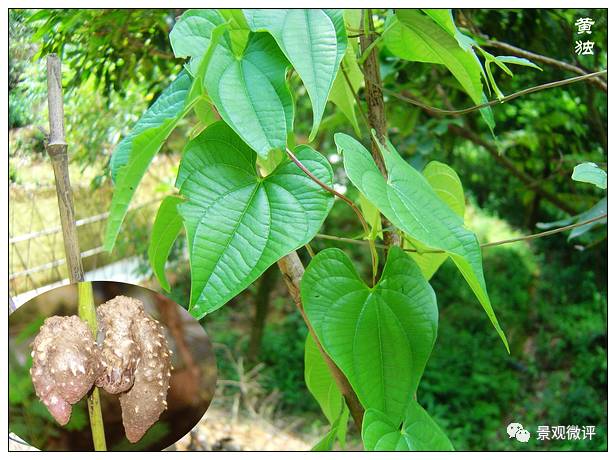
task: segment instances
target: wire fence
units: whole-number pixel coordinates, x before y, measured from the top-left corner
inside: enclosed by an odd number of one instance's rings
[[[9,232],[9,279],[10,295],[13,296],[64,280],[68,275],[64,253],[61,226],[53,224],[59,218],[57,209],[52,210],[39,203],[40,191],[29,191],[25,196],[28,201],[19,203],[11,201]],[[144,241],[124,241],[122,249],[113,254],[108,254],[103,250],[102,241],[109,213],[105,212],[80,218],[76,221],[81,249],[81,257],[86,271],[102,267],[118,259],[137,255],[143,252]],[[130,206],[126,220],[133,226],[147,226],[155,212],[162,197],[155,198]],[[108,200],[89,200],[88,205],[100,209]],[[34,229],[45,223],[52,225],[23,233],[17,233],[17,229]],[[139,235],[131,232],[132,240]]]
[[[26,184],[12,183],[9,188],[9,293],[12,297],[66,280],[68,276],[62,237],[62,232],[55,188],[49,185],[39,186],[30,182]],[[109,207],[113,191],[111,184],[95,188],[88,183],[73,183],[73,191],[76,214],[76,223],[83,265],[86,271],[92,271],[127,258],[146,255],[149,233],[159,203],[169,190],[168,184],[173,181],[169,177],[173,160],[164,155],[154,169],[161,175],[147,174],[143,181],[144,189],[135,196],[124,223],[122,236],[111,254],[104,251],[102,244],[109,213]]]

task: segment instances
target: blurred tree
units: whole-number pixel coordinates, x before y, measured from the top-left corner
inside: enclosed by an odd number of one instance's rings
[[[29,19],[29,23],[38,28],[32,37],[33,41],[41,45],[35,58],[51,53],[58,53],[65,64],[72,69],[73,75],[67,89],[71,90],[78,87],[93,76],[97,87],[102,86],[107,97],[114,91],[123,95],[128,84],[133,83],[143,84],[147,92],[158,93],[168,82],[168,77],[177,73],[179,66],[172,53],[168,38],[168,34],[181,10],[159,9],[44,9],[33,14]]]

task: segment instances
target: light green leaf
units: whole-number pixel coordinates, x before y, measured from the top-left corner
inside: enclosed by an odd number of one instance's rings
[[[305,370],[304,375],[307,388],[317,401],[330,424],[332,424],[339,416],[344,405],[343,397],[331,375],[331,373],[311,335],[308,334],[305,344]]]
[[[281,150],[272,150],[266,159],[261,157],[257,157],[257,162],[258,170],[261,176],[266,176],[272,173],[285,158],[287,158],[287,154]]]
[[[376,240],[377,236],[383,240],[381,217],[379,210],[367,199],[364,195],[360,194],[359,199],[360,208],[363,215],[366,221],[370,227],[370,235],[368,235],[368,239]]]
[[[240,29],[249,29],[248,24],[243,14],[242,10],[238,9],[218,9],[218,11],[226,20],[230,22],[233,28]]]
[[[209,38],[209,46],[206,51],[205,54],[198,57],[193,57],[190,62],[193,63],[198,59],[199,64],[196,71],[193,76],[193,84],[190,90],[187,103],[196,103],[200,100],[205,100],[210,102],[206,91],[204,87],[206,74],[213,56],[219,45],[224,38],[228,28],[228,24],[224,23],[211,30],[211,35]]]
[[[472,51],[472,49],[476,44],[472,38],[460,32],[455,23],[454,20],[451,9],[422,9],[422,11],[428,15],[435,22],[440,26],[454,38],[455,38],[461,48],[466,51]]]
[[[332,451],[336,438],[339,438],[340,448],[344,450],[344,436],[346,436],[346,430],[349,414],[348,408],[345,405],[341,413],[333,423],[326,435],[316,444],[312,447],[311,451]]]
[[[536,225],[539,229],[546,230],[559,227],[563,227],[568,225],[593,219],[607,214],[607,198],[603,198],[589,209],[577,215],[557,221],[546,223],[537,223]],[[568,241],[578,237],[584,234],[593,228],[600,225],[605,225],[607,222],[607,217],[575,228],[569,233]]]
[[[130,133],[117,147],[110,162],[112,175],[116,182],[103,247],[108,251],[112,250],[134,193],[153,157],[160,149],[166,139],[177,125],[202,98],[204,94],[202,81],[210,62],[213,52],[227,27],[225,22],[208,28],[204,26],[202,32],[206,35],[202,36],[203,47],[198,48],[201,54],[196,58],[191,59],[191,63],[199,62],[192,80],[186,71],[182,71],[178,76],[141,118]],[[177,40],[186,38],[189,42],[196,37],[184,37],[190,32],[197,34],[200,28],[187,29],[183,33],[181,26],[176,33]],[[186,12],[187,20],[200,17],[193,11]]]
[[[312,336],[308,333],[305,344],[305,369],[304,374],[307,387],[312,395],[314,396],[331,426],[331,431],[311,450],[331,450],[337,434],[341,448],[344,448],[346,436],[347,424],[349,413],[343,397],[336,384],[327,365],[322,356]],[[320,445],[323,447],[330,446],[326,449],[316,449]],[[329,439],[332,433],[331,444]]]
[[[279,46],[302,80],[311,100],[313,109],[313,125],[309,138],[313,139],[317,132],[325,107],[331,89],[347,46],[347,39],[342,10],[302,9],[251,9],[243,12],[252,31],[267,31],[274,37]]]
[[[362,9],[344,9],[343,14],[346,28],[351,29],[348,34],[354,34],[358,33],[361,27]],[[354,39],[357,40],[357,38]]]
[[[104,245],[105,250],[111,251],[135,191],[152,159],[180,120],[181,120],[191,108],[185,103],[192,84],[191,77],[183,71],[178,76],[145,113],[137,123],[129,135],[122,140],[114,152],[111,161],[111,169],[115,184],[114,192],[110,208],[110,214],[107,224]]]
[[[421,174],[401,158],[390,142],[387,147],[379,146],[388,172],[387,181],[381,174],[370,154],[363,145],[348,135],[337,133],[335,139],[339,153],[343,155],[346,173],[351,181],[394,225],[402,230],[411,238],[430,248],[445,251],[453,260],[482,305],[490,320],[508,349],[507,340],[494,313],[486,289],[482,266],[481,251],[475,234],[463,226],[463,219],[452,211],[440,198]]]
[[[316,443],[311,449],[311,451],[320,451],[318,452],[327,451],[332,451],[335,441],[339,424],[338,419],[335,426],[330,427],[330,429],[323,438]]]
[[[180,58],[193,57],[188,65],[189,70],[193,76],[197,72],[201,59],[210,47],[213,31],[218,27],[225,23],[225,19],[220,13],[213,9],[192,9],[184,12],[174,26],[169,35],[171,46],[176,57]],[[223,40],[226,46],[230,48],[230,42],[226,36]]]
[[[237,9],[218,9],[219,13],[227,20],[230,25],[229,36],[232,50],[237,57],[242,55],[248,40],[250,29],[241,10]]]
[[[505,97],[497,85],[491,69],[491,64],[495,64],[502,69],[505,73],[511,77],[513,77],[513,73],[506,64],[507,63],[532,67],[541,70],[543,70],[529,60],[512,56],[495,56],[488,52],[478,47],[485,59],[485,69],[487,73],[487,78],[491,86],[494,90],[499,100]]]
[[[272,149],[284,149],[287,144],[287,134],[292,131],[293,121],[293,102],[285,78],[288,63],[271,36],[265,33],[252,33],[241,58],[236,58],[230,50],[223,46],[218,46],[213,55],[205,80],[205,87],[223,120],[261,157],[265,158]]]
[[[432,161],[426,165],[423,171],[423,175],[436,193],[453,211],[463,219],[465,211],[465,201],[463,187],[459,177],[455,171],[446,164],[436,161]]]
[[[359,126],[355,110],[356,101],[354,93],[357,94],[363,82],[363,75],[359,67],[355,53],[352,47],[348,46],[341,67],[337,74],[328,99],[339,108],[350,122],[357,136],[361,135]],[[349,82],[348,83],[343,72],[343,68],[345,69]],[[350,81],[351,87],[348,86]]]
[[[578,215],[577,222],[581,222],[593,219],[607,214],[607,198],[603,198],[599,201],[588,210]],[[568,238],[569,241],[582,235],[597,226],[607,224],[607,217],[602,219],[577,227],[572,230]]]
[[[435,341],[437,332],[438,312],[434,292],[412,260],[399,247],[391,247],[380,281],[371,289],[360,278],[347,255],[339,249],[327,249],[320,252],[314,257],[306,270],[301,283],[301,296],[306,313],[323,347],[349,380],[363,407],[378,409],[394,418],[402,417],[416,390]]]
[[[465,202],[463,188],[460,180],[456,172],[446,164],[436,161],[432,161],[424,168],[423,175],[436,193],[449,207],[453,211],[464,220]],[[432,253],[418,253],[408,253],[421,269],[423,275],[429,280],[448,257],[448,254]],[[403,247],[422,247],[419,243],[414,241],[409,246],[409,242],[405,240]]]
[[[148,134],[141,139],[159,138],[168,136],[161,136],[162,132],[168,135],[165,130],[161,129],[161,125],[166,121],[170,120],[176,123],[185,108],[185,102],[192,83],[190,76],[185,72],[181,72],[178,76],[161,94],[156,100],[147,110],[137,122],[129,134],[123,138],[113,152],[110,162],[111,173],[114,181],[117,181],[119,170],[127,165],[131,156],[135,154],[134,142],[136,137],[148,131]]]
[[[165,275],[165,263],[168,257],[173,244],[182,228],[182,220],[177,211],[177,205],[183,201],[181,197],[175,196],[167,196],[161,203],[156,216],[152,229],[148,251],[148,258],[155,275],[163,289],[168,292],[170,291],[169,283]]]
[[[387,19],[390,21],[383,36],[387,48],[394,54],[405,60],[445,65],[458,81],[464,90],[477,105],[487,102],[483,89],[481,78],[483,71],[483,67],[472,49],[467,46],[461,47],[456,39],[444,28],[429,17],[411,9],[396,10],[396,15]],[[495,127],[492,112],[488,106],[479,111],[491,130]]]
[[[595,163],[590,162],[587,162],[576,165],[571,176],[573,180],[592,184],[601,189],[607,189],[607,173],[596,165]]]
[[[516,56],[496,56],[495,59],[498,62],[524,66],[534,68],[538,70],[542,71],[541,67],[535,64],[531,61],[525,58],[521,58]]]
[[[182,194],[188,201],[178,206],[187,232],[192,276],[190,304],[190,311],[197,319],[219,308],[244,289],[280,258],[309,242],[321,226],[333,203],[333,197],[308,178],[294,163],[286,159],[266,178],[259,177],[255,168],[256,155],[228,125],[217,121],[186,145],[176,184]],[[298,146],[295,151],[298,158],[318,179],[332,186],[332,170],[325,158],[307,146]]]
[[[364,414],[362,430],[362,439],[366,450],[371,451],[453,451],[453,447],[447,436],[429,415],[414,399],[410,404],[403,420],[393,419],[380,411],[370,408]]]
[[[204,128],[215,122],[219,119],[217,116],[216,112],[212,105],[204,99],[200,99],[195,103],[194,108],[195,114]]]

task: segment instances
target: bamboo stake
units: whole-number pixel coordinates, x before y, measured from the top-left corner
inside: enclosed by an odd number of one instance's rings
[[[70,282],[74,283],[83,281],[84,273],[80,255],[72,194],[69,177],[67,147],[64,130],[64,113],[61,80],[61,64],[57,55],[51,53],[47,58],[48,100],[50,133],[46,149],[51,159],[53,167],[65,250]]]
[[[80,318],[87,322],[95,338],[97,334],[97,323],[91,282],[84,282],[84,273],[79,246],[72,193],[69,176],[67,146],[65,139],[63,102],[61,78],[61,63],[57,55],[51,53],[47,58],[48,101],[50,133],[46,149],[51,159],[54,171],[56,189],[69,277],[70,283],[78,283],[79,303],[78,309]],[[98,451],[106,451],[106,446],[103,422],[98,389],[96,387],[87,398],[94,448]]]

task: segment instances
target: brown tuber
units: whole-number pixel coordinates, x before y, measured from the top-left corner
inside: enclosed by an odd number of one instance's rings
[[[131,388],[133,384],[135,370],[140,353],[140,348],[137,344],[134,337],[135,327],[135,321],[145,316],[142,303],[135,299],[123,296],[118,296],[101,305],[97,309],[97,315],[100,331],[105,334],[101,349],[101,371],[96,381],[96,385],[113,394],[124,392]]]
[[[162,325],[147,316],[141,302],[132,298],[119,296],[98,307],[100,325],[105,334],[102,352],[102,361],[103,371],[96,383],[108,391],[120,394],[120,402],[122,409],[122,418],[128,440],[135,443],[142,437],[149,427],[159,419],[160,415],[166,408],[166,399],[169,382],[171,363],[169,350]]]
[[[86,323],[76,316],[65,317],[55,316],[46,320],[34,341],[32,378],[37,394],[60,424],[65,425],[70,418],[71,406],[82,398],[94,384],[113,394],[119,394],[123,421],[128,441],[137,442],[158,419],[167,406],[166,398],[169,385],[171,365],[171,354],[161,324],[146,315],[143,305],[139,300],[123,296],[119,296],[98,307],[97,314],[100,330],[104,336],[101,346],[97,345]]]
[[[98,349],[91,332],[86,323],[76,316],[63,317],[59,316],[54,316],[46,319],[33,343],[31,377],[37,395],[46,406],[52,415],[63,426],[69,421],[73,405],[83,398],[94,384],[98,371]]]

